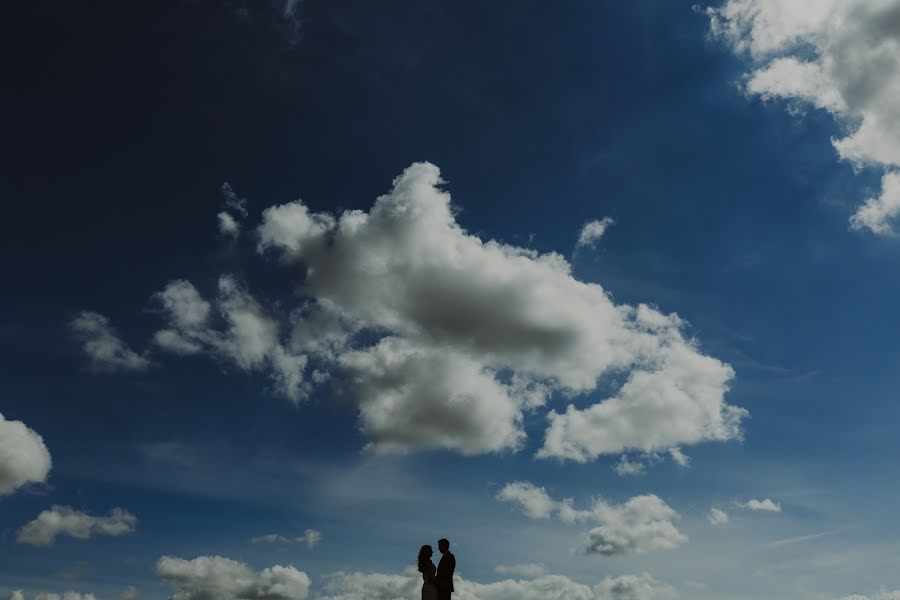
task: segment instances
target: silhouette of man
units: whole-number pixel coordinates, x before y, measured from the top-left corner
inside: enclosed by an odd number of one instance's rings
[[[453,583],[453,576],[456,564],[455,556],[449,551],[450,543],[447,539],[440,539],[438,542],[438,548],[442,556],[437,568],[435,579],[438,589],[438,600],[450,600],[454,590]]]

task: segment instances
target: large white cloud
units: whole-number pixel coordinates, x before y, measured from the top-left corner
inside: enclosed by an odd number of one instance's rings
[[[246,564],[219,556],[202,556],[189,560],[164,555],[157,561],[156,575],[177,590],[169,600],[304,600],[309,597],[310,579],[306,574],[291,566],[275,566],[256,572]]]
[[[545,489],[528,482],[514,482],[504,486],[497,495],[498,500],[514,504],[528,517],[538,519],[557,518],[567,523],[592,523],[597,525],[587,532],[584,550],[589,553],[609,556],[676,548],[687,541],[687,536],[680,532],[672,522],[681,518],[679,514],[654,494],[636,496],[619,505],[611,504],[600,498],[596,498],[588,509],[575,509],[572,499],[554,500]]]
[[[870,596],[858,594],[851,594],[843,597],[839,600],[900,600],[900,590],[893,591],[882,591],[874,595]]]
[[[572,405],[562,414],[550,413],[551,425],[539,456],[587,461],[603,453],[617,453],[630,449],[649,452],[700,441],[738,439],[745,410],[727,405],[723,397],[734,374],[729,366],[699,352],[694,342],[684,337],[682,319],[646,306],[616,305],[601,286],[575,280],[565,259],[556,253],[546,254],[472,236],[460,228],[436,166],[417,162],[397,178],[390,193],[378,198],[370,212],[348,211],[339,216],[312,212],[300,201],[266,209],[258,231],[260,252],[276,251],[283,263],[300,265],[302,293],[315,301],[296,326],[294,340],[303,350],[326,360],[324,368],[339,372],[359,403],[361,427],[377,450],[398,450],[433,446],[473,453],[519,448],[523,440],[522,411],[539,409],[553,390],[573,397],[593,391],[600,377],[613,371],[628,373],[628,380],[617,395],[585,409]],[[327,352],[312,342],[306,327],[326,332]],[[362,345],[350,343],[359,332],[376,343]]]
[[[83,311],[70,321],[70,327],[73,333],[81,343],[84,351],[90,359],[92,367],[101,371],[138,371],[145,370],[150,364],[148,359],[134,351],[123,341],[119,338],[108,318],[95,312]]]
[[[245,370],[268,372],[277,392],[298,402],[316,386],[330,381],[336,392],[354,398],[358,406],[360,427],[377,452],[443,447],[466,455],[520,449],[525,439],[524,416],[527,411],[542,411],[552,394],[572,402],[563,412],[548,411],[549,426],[538,457],[589,461],[602,454],[667,452],[686,465],[678,445],[739,439],[746,410],[726,404],[724,396],[734,375],[730,366],[701,352],[680,318],[645,305],[616,304],[601,286],[577,280],[565,258],[476,237],[460,227],[436,166],[417,162],[404,171],[368,212],[314,213],[300,201],[267,208],[257,229],[259,252],[274,253],[299,282],[292,312],[276,301],[277,311],[267,310],[231,276],[221,276],[216,297],[207,301],[189,281],[174,280],[154,296],[169,324],[154,335],[155,347],[179,355],[208,354]],[[625,380],[618,392],[592,405],[587,399],[603,376],[613,373]],[[118,347],[113,356],[147,359]],[[595,240],[604,221],[587,232]]]
[[[54,506],[43,511],[33,520],[21,527],[17,533],[17,542],[38,546],[51,546],[59,535],[66,535],[78,539],[89,539],[96,536],[118,536],[134,532],[138,519],[130,513],[120,508],[115,508],[106,516],[93,516],[66,506]]]
[[[52,463],[50,454],[40,435],[20,421],[8,421],[0,413],[0,496],[8,495],[27,483],[39,483],[45,481]]]
[[[669,600],[677,597],[677,592],[670,586],[656,580],[647,574],[629,575],[613,578],[606,578],[593,587],[579,583],[567,577],[558,575],[543,575],[527,579],[507,579],[490,583],[480,583],[456,576],[454,582],[454,600]],[[339,572],[328,576],[322,593],[315,597],[319,600],[420,600],[422,582],[421,575],[412,567],[403,573],[394,575],[377,573]]]
[[[900,0],[728,0],[718,8],[709,9],[714,34],[728,40],[737,52],[748,52],[755,64],[745,83],[746,92],[766,98],[781,98],[806,104],[831,112],[846,129],[846,135],[832,142],[840,157],[859,166],[875,166],[887,169],[880,194],[868,200],[851,219],[851,226],[882,234],[893,233],[892,223],[900,213],[900,185],[897,181],[900,164]]]

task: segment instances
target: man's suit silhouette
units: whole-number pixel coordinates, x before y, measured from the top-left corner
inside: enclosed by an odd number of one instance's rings
[[[455,557],[449,550],[450,542],[445,539],[438,540],[438,548],[442,555],[437,568],[435,579],[438,589],[438,600],[450,600],[452,592],[454,591],[453,582],[453,576],[456,564]]]

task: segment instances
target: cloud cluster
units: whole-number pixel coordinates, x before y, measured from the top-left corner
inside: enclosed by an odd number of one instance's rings
[[[893,591],[882,591],[872,596],[868,596],[859,594],[851,594],[843,597],[839,600],[900,600],[900,590]]]
[[[168,320],[168,327],[155,333],[154,342],[160,349],[179,355],[208,353],[245,371],[264,371],[268,373],[277,392],[296,401],[302,399],[307,391],[303,381],[303,372],[307,359],[304,355],[292,353],[281,341],[279,321],[267,312],[231,275],[219,278],[214,313],[212,304],[203,298],[190,281],[174,280],[154,296]]]
[[[314,301],[309,320],[330,323],[330,366],[343,374],[359,403],[361,427],[379,451],[435,446],[473,453],[519,448],[523,440],[522,411],[539,409],[553,390],[574,396],[594,391],[599,377],[614,371],[628,376],[618,394],[584,410],[571,405],[564,414],[550,413],[551,425],[539,456],[586,461],[602,454],[627,450],[656,451],[682,444],[739,438],[744,410],[726,404],[723,397],[734,374],[728,365],[700,353],[693,342],[684,337],[682,320],[647,306],[616,305],[601,286],[575,280],[564,257],[473,237],[459,226],[436,166],[417,162],[397,177],[391,192],[378,198],[370,211],[348,211],[339,216],[312,212],[300,201],[265,209],[258,232],[260,252],[275,252],[283,263],[300,267],[302,292]],[[362,332],[377,333],[378,342],[361,347],[350,344]],[[306,318],[296,324],[301,333],[307,325]]]
[[[558,575],[542,575],[528,579],[507,579],[490,583],[479,583],[457,576],[454,581],[454,600],[671,600],[679,596],[672,586],[659,582],[646,573],[641,575],[630,575],[614,578],[606,578],[594,587],[578,583],[567,577]],[[418,600],[421,596],[421,576],[411,568],[399,575],[352,572],[338,572],[328,577],[322,594],[316,597],[320,600]]]
[[[525,441],[524,413],[543,410],[551,394],[572,399],[595,392],[600,377],[613,374],[625,381],[617,393],[592,405],[574,400],[563,413],[546,412],[549,424],[539,457],[587,462],[602,454],[667,452],[679,445],[739,439],[746,410],[726,404],[724,397],[734,373],[730,366],[700,352],[694,340],[685,337],[683,320],[646,305],[617,305],[600,285],[578,281],[565,258],[473,236],[460,227],[436,166],[419,162],[406,169],[368,212],[353,210],[342,214],[314,213],[300,200],[266,209],[256,232],[259,253],[275,255],[298,279],[299,308],[279,317],[267,311],[230,276],[221,277],[215,300],[204,299],[190,281],[175,280],[154,296],[169,323],[154,335],[155,347],[179,355],[206,353],[248,371],[268,372],[279,394],[300,402],[315,385],[330,381],[338,392],[356,399],[360,428],[376,452],[442,448],[468,454],[519,450]],[[597,239],[599,225],[588,228],[587,239]],[[112,355],[128,356],[121,346]]]
[[[578,523],[587,522],[597,524],[586,533],[585,552],[609,556],[644,552],[663,549],[674,549],[687,541],[687,536],[680,532],[673,522],[681,516],[659,498],[653,494],[636,496],[619,505],[610,504],[601,498],[596,498],[588,509],[575,509],[572,499],[555,500],[544,489],[529,482],[514,482],[504,486],[497,495],[498,500],[511,503],[518,507],[524,515],[534,519],[544,519],[555,517],[566,523]]]
[[[52,462],[50,454],[40,435],[20,421],[8,421],[0,413],[0,496],[9,495],[19,488],[29,483],[37,483],[44,482],[50,470]]]
[[[146,370],[150,365],[150,361],[144,356],[137,353],[118,337],[108,318],[95,312],[83,311],[70,321],[70,329],[82,345],[83,350],[90,359],[92,367],[100,371],[114,372],[119,371],[139,371]]]
[[[77,539],[89,539],[96,536],[118,536],[134,532],[137,522],[136,516],[120,508],[113,508],[107,516],[93,516],[66,506],[55,506],[43,511],[33,520],[21,527],[17,533],[17,542],[37,546],[52,546],[59,535],[67,535]]]
[[[169,600],[304,600],[309,597],[310,579],[305,573],[290,566],[278,565],[255,572],[246,564],[219,556],[202,556],[189,560],[164,555],[157,561],[156,575],[177,590]]]
[[[312,549],[322,541],[322,533],[313,529],[307,529],[302,536],[289,537],[274,533],[255,537],[251,539],[251,543],[294,543],[303,544]]]
[[[893,222],[900,213],[900,58],[900,0],[727,0],[721,7],[708,9],[713,33],[729,42],[736,52],[749,54],[755,64],[745,83],[746,92],[766,98],[778,98],[797,102],[828,111],[845,127],[846,135],[831,141],[840,157],[858,166],[873,166],[885,169],[880,194],[868,199],[851,218],[852,227],[882,234],[894,233]]]

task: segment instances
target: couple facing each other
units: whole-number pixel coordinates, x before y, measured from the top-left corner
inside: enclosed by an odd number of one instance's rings
[[[455,557],[449,550],[450,544],[447,539],[439,539],[438,548],[442,556],[436,568],[431,559],[433,552],[431,545],[425,545],[420,549],[418,557],[418,570],[423,575],[422,600],[450,600],[453,590],[453,576],[456,564]]]

